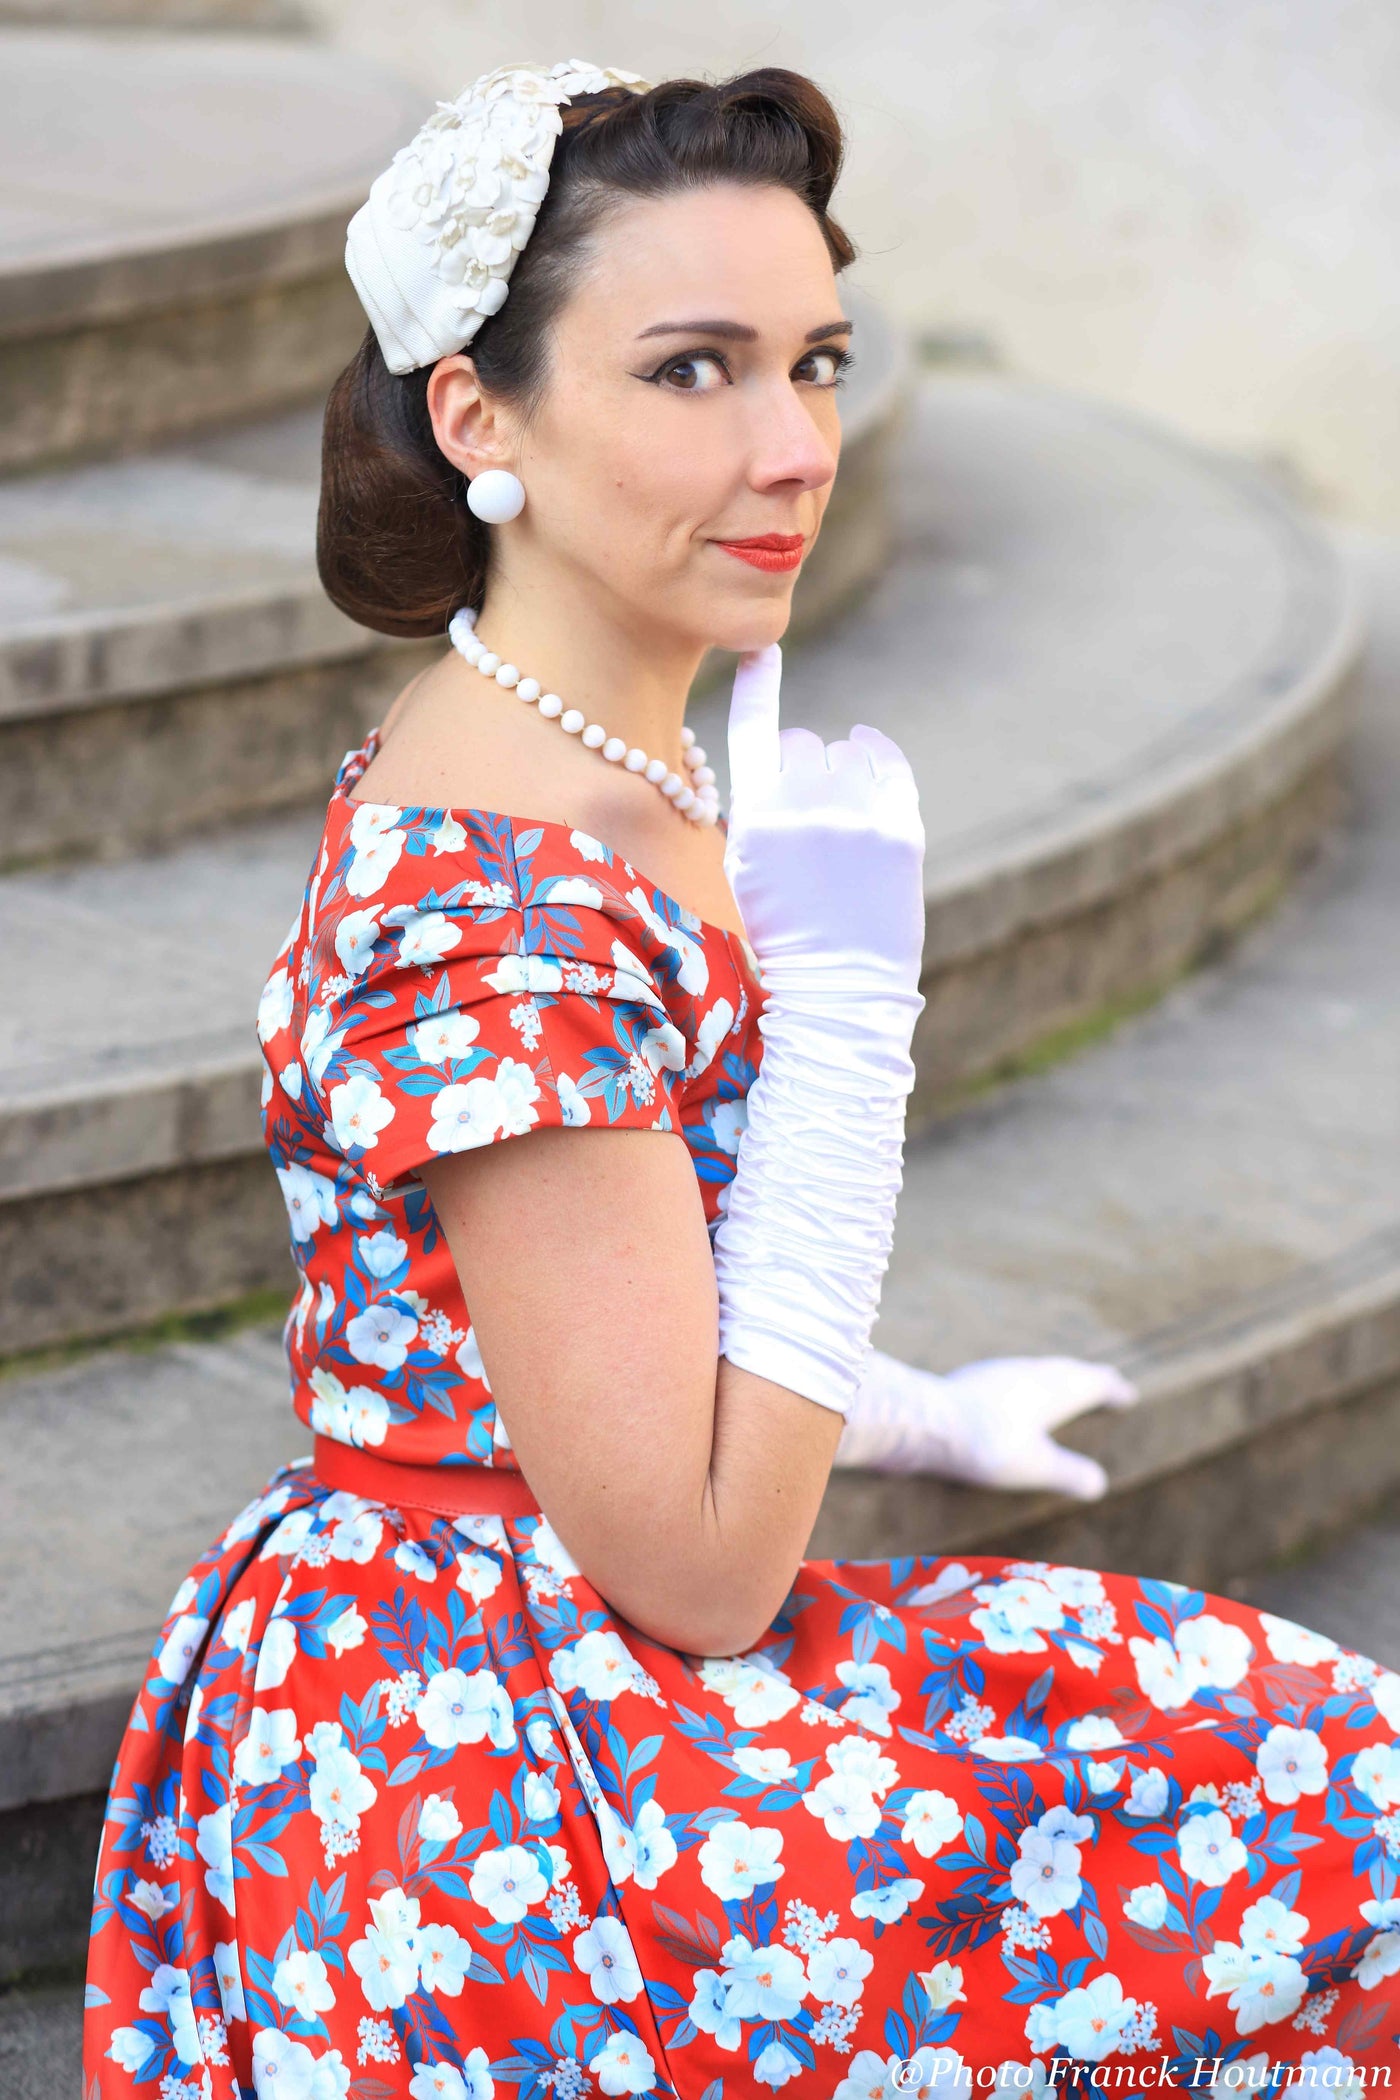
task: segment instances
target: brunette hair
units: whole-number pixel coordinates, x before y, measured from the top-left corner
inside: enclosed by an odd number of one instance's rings
[[[526,246],[516,259],[504,307],[482,323],[468,347],[483,385],[530,420],[548,385],[550,326],[571,294],[591,239],[623,198],[661,196],[724,181],[789,188],[812,209],[838,272],[855,259],[856,248],[827,210],[845,152],[841,126],[829,99],[809,78],[785,68],[758,68],[717,84],[682,77],[641,92],[618,86],[575,98],[560,110],[564,128],[555,145],[548,189]],[[482,606],[490,555],[490,530],[467,509],[466,478],[438,449],[425,400],[432,363],[403,375],[390,374],[373,331],[368,329],[355,355],[331,389],[324,418],[317,554],[320,578],[333,603],[361,625],[398,637],[442,635],[457,608]]]

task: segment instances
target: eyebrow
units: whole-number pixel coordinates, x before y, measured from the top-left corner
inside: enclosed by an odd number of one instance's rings
[[[667,333],[708,334],[737,341],[757,341],[759,331],[748,324],[722,319],[700,319],[683,323],[657,323],[639,332],[638,340]],[[810,329],[802,340],[810,344],[853,329],[854,323],[849,319],[844,318]]]

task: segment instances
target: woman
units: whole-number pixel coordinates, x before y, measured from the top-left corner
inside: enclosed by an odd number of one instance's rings
[[[838,465],[837,385],[850,354],[835,279],[854,251],[827,211],[842,147],[832,107],[809,80],[772,68],[717,87],[569,65],[500,69],[434,115],[352,221],[347,260],[372,326],[327,409],[320,551],[331,597],[372,628],[452,639],[339,770],[304,900],[263,993],[264,1123],[304,1281],[285,1328],[295,1408],[316,1437],[313,1463],[284,1469],[182,1584],[125,1737],[95,1888],[86,2067],[90,2091],[185,2095],[742,2094],[777,2088],[833,2100],[974,2084],[1226,2088],[1290,2071],[1331,2086],[1396,2055],[1400,1678],[1302,1628],[1180,1586],[1000,1559],[803,1562],[833,1457],[1100,1492],[1103,1478],[1044,1432],[1073,1411],[1135,1396],[1106,1365],[1002,1361],[941,1382],[869,1350],[898,1189],[923,936],[923,828],[904,756],[865,724],[833,746],[778,724],[779,638]],[[703,652],[736,650],[728,828],[683,707]]]

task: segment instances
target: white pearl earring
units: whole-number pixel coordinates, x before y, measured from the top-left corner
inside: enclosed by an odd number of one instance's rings
[[[469,481],[467,492],[468,506],[474,515],[488,524],[500,524],[511,521],[519,515],[525,504],[525,492],[523,484],[515,474],[507,470],[488,469]]]

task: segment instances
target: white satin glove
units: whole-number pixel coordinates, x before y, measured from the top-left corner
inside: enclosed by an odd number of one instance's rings
[[[940,1376],[872,1348],[837,1448],[834,1466],[892,1473],[923,1473],[999,1489],[1050,1489],[1089,1501],[1104,1495],[1110,1482],[1103,1468],[1095,1459],[1054,1442],[1049,1430],[1099,1405],[1133,1406],[1141,1391],[1109,1364],[1066,1357],[1009,1357],[980,1360]]]
[[[714,1242],[721,1356],[844,1415],[860,1382],[892,1242],[894,1206],[901,1183],[905,1108],[915,1077],[909,1042],[924,999],[918,988],[924,940],[923,831],[914,776],[897,744],[863,723],[829,747],[806,728],[778,729],[782,650],[776,644],[740,659],[729,714],[730,805],[724,866],[763,980],[762,1059],[747,1099],[747,1121]]]

